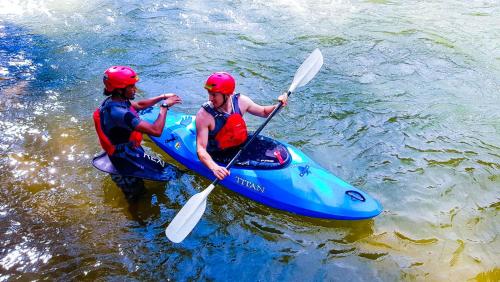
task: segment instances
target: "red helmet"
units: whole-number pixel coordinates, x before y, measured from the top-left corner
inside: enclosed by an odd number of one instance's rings
[[[208,90],[210,92],[216,93],[220,93],[225,95],[229,95],[233,94],[236,85],[235,80],[229,73],[225,72],[216,72],[211,75],[208,78],[205,84],[204,88]]]
[[[110,92],[118,88],[124,88],[130,85],[132,85],[139,81],[139,78],[135,71],[129,67],[125,66],[113,66],[109,68],[104,72],[103,82],[107,91]]]

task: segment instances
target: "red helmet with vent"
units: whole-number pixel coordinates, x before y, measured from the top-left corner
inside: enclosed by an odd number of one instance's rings
[[[139,78],[135,71],[131,68],[126,66],[113,66],[109,68],[104,72],[103,82],[107,91],[110,92],[118,88],[124,88],[130,85],[134,85],[135,83],[139,81]]]
[[[216,72],[211,75],[208,78],[205,84],[204,88],[213,93],[220,93],[226,95],[230,95],[234,92],[236,84],[235,80],[229,73],[225,72]]]

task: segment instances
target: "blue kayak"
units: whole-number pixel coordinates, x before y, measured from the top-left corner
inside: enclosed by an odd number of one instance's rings
[[[318,218],[349,220],[356,220],[372,218],[381,213],[382,207],[376,200],[364,192],[343,181],[320,166],[298,149],[288,144],[263,136],[258,136],[249,147],[250,152],[241,155],[241,160],[231,168],[231,174],[219,183],[225,187],[250,199],[271,207],[301,215]],[[200,162],[196,153],[196,139],[195,116],[169,111],[167,117],[166,127],[160,137],[149,136],[159,147],[174,159],[189,169],[211,180],[215,179],[213,173]],[[159,107],[147,109],[141,112],[141,118],[152,123],[158,118]],[[226,163],[221,159],[220,164]]]

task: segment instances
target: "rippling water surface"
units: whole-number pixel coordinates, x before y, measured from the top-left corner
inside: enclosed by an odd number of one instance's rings
[[[0,233],[0,281],[45,279],[66,280],[166,280],[325,281],[463,280],[500,281],[500,247],[498,214],[500,207],[500,8],[498,1],[332,1],[16,1],[0,0]],[[171,244],[164,236],[163,230],[187,199],[210,183],[190,171],[171,184],[147,182],[148,194],[136,204],[129,204],[108,176],[91,168],[90,159],[100,151],[90,116],[103,98],[101,80],[103,70],[113,64],[132,65],[141,76],[139,97],[149,97],[166,91],[179,93],[185,101],[178,109],[193,115],[206,97],[202,85],[208,73],[224,69],[236,75],[239,90],[261,103],[270,104],[288,86],[299,63],[318,46],[326,59],[322,70],[308,86],[292,96],[289,106],[266,127],[266,134],[298,146],[328,170],[381,200],[385,211],[371,221],[329,221],[304,218],[262,206],[222,188],[211,194],[207,211],[196,229],[182,244]],[[249,118],[250,127],[256,128],[262,120]],[[150,151],[161,154],[150,141],[145,143]]]

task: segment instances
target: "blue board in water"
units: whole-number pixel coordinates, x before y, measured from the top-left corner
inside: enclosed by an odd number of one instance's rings
[[[227,188],[248,198],[271,207],[305,216],[320,218],[350,220],[368,219],[377,216],[382,210],[382,206],[372,197],[335,176],[320,166],[298,149],[288,144],[275,141],[286,147],[289,157],[285,164],[276,168],[251,169],[239,166],[231,167],[231,174],[219,183]],[[161,137],[150,137],[159,147],[177,161],[188,168],[211,180],[215,178],[212,172],[199,161],[196,152],[196,133],[194,116],[169,111],[165,128]],[[156,107],[141,112],[141,118],[151,123],[155,121],[160,108]]]

